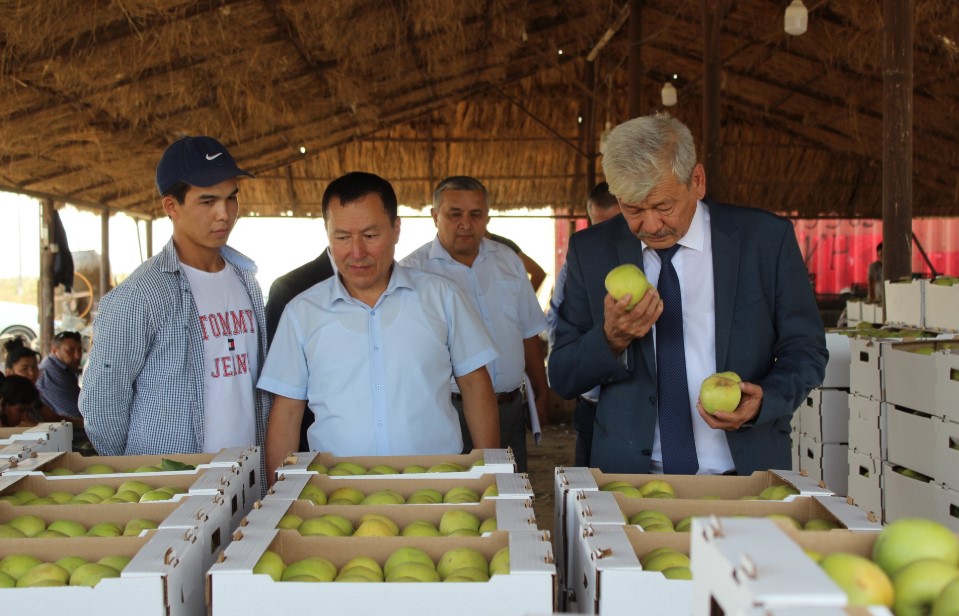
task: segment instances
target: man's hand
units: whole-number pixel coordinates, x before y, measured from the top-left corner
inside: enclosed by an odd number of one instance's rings
[[[287,455],[298,447],[301,422],[306,404],[306,400],[297,400],[275,394],[268,423],[265,447],[267,484],[271,488],[276,479],[275,470],[281,466]]]
[[[541,428],[545,428],[548,422],[548,415],[547,411],[548,399],[548,389],[534,395],[534,401],[537,415]]]
[[[611,295],[607,294],[604,300],[604,330],[605,336],[614,356],[619,356],[629,345],[634,339],[643,337],[648,333],[663,311],[663,303],[656,289],[651,287],[631,311],[625,310],[631,300],[631,296],[627,294],[617,301]]]
[[[740,403],[732,413],[722,413],[710,414],[706,412],[699,400],[697,400],[697,408],[704,421],[713,429],[732,431],[739,429],[742,425],[758,416],[761,408],[763,393],[762,388],[758,385],[746,382],[741,382],[740,387],[742,394]]]

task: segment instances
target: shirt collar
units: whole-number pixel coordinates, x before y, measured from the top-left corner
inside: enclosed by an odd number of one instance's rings
[[[701,252],[704,250],[705,234],[705,219],[706,213],[705,206],[701,200],[697,200],[697,208],[686,234],[678,241],[679,245],[685,247]],[[644,253],[650,247],[640,239]]]
[[[430,260],[436,260],[447,261],[463,265],[453,257],[445,248],[440,241],[437,234],[431,242],[428,256]],[[485,257],[488,253],[496,249],[497,243],[490,240],[484,237],[480,242],[479,251],[474,264]]]
[[[258,269],[253,260],[234,249],[225,245],[220,249],[220,253],[224,260],[235,267],[252,274],[256,274]],[[179,271],[179,260],[172,237],[157,256],[157,262],[161,270],[169,272],[174,272]]]
[[[65,371],[69,370],[68,366],[57,357],[51,353],[51,354],[47,356],[47,360],[58,369]]]
[[[402,288],[414,289],[411,277],[406,267],[400,266],[394,259],[391,275],[386,289],[377,302],[378,306],[383,299],[397,289]],[[330,300],[330,304],[340,300],[350,302],[354,302],[358,301],[349,294],[338,273],[335,272],[333,278],[334,283]]]

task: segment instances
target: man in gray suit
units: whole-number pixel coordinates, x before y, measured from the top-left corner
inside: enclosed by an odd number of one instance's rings
[[[609,135],[602,168],[625,216],[572,235],[567,256],[568,275],[558,316],[555,346],[548,362],[550,383],[561,397],[572,398],[602,384],[593,438],[591,465],[607,472],[690,474],[748,474],[758,469],[790,468],[789,436],[791,415],[811,389],[822,383],[827,358],[824,331],[791,223],[766,211],[703,201],[706,190],[705,168],[697,162],[692,136],[687,126],[663,113],[637,118],[619,126]],[[742,378],[740,404],[733,412],[710,415],[698,403],[699,386],[708,375],[732,370]],[[611,269],[627,262],[641,267],[654,287],[630,310],[628,294],[617,301],[605,291],[604,278]]]

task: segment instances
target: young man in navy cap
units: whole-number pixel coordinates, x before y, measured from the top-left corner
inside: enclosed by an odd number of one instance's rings
[[[173,237],[158,255],[151,258],[102,299],[94,327],[94,339],[79,403],[87,433],[99,455],[125,455],[218,452],[221,448],[264,444],[270,397],[254,388],[267,351],[263,295],[255,278],[256,266],[251,260],[226,245],[238,215],[238,177],[253,175],[239,168],[225,147],[210,136],[182,138],[168,147],[157,166],[156,181],[163,208],[173,224]]]

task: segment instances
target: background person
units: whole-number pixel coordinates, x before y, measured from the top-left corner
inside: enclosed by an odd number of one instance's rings
[[[36,384],[42,399],[59,415],[77,420],[82,427],[82,419],[78,405],[80,389],[78,376],[83,353],[81,335],[74,331],[64,331],[56,334],[53,339],[50,353],[40,364],[40,375]]]
[[[0,382],[0,423],[4,428],[21,427],[31,427],[38,424],[31,418],[31,412],[40,395],[33,384],[28,378],[17,375],[9,375]]]
[[[869,264],[867,271],[867,302],[882,302],[884,295],[882,257],[882,241],[876,246],[877,260]]]
[[[790,416],[812,388],[822,383],[827,357],[824,330],[791,223],[766,211],[705,202],[706,180],[688,128],[665,113],[632,119],[611,131],[602,164],[611,192],[617,196],[623,216],[572,235],[567,256],[568,276],[549,367],[551,383],[564,398],[580,395],[601,382],[590,463],[605,472],[688,474],[749,474],[756,470],[790,468]],[[742,377],[740,405],[733,412],[710,415],[697,402],[700,385],[707,375],[732,370]],[[627,310],[629,295],[616,300],[605,291],[604,278],[611,269],[625,262],[640,266],[653,286],[631,310]]]
[[[17,376],[25,378],[36,388],[36,384],[40,375],[39,364],[39,353],[27,345],[26,341],[21,337],[16,337],[5,341],[4,346],[6,376]],[[24,417],[33,425],[42,422],[57,422],[63,420],[70,420],[70,418],[60,416],[38,396],[33,402],[30,407],[24,410]]]

